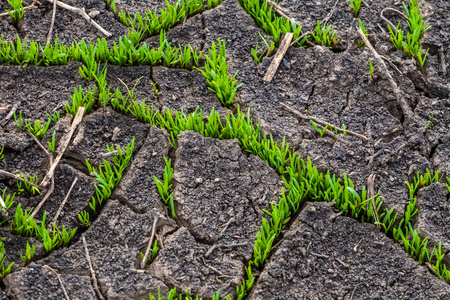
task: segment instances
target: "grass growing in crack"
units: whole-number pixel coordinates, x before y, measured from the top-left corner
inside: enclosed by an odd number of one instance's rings
[[[202,300],[202,298],[195,296],[196,297],[191,296],[188,290],[187,289],[183,295],[183,293],[179,294],[177,293],[176,288],[174,288],[169,291],[167,297],[162,296],[159,289],[158,290],[158,295],[154,296],[150,293],[149,295],[149,299],[147,300]],[[220,291],[218,291],[212,298],[211,300],[219,300],[221,299],[220,295]],[[147,299],[142,299],[145,300]]]
[[[269,44],[263,36],[259,33],[260,36],[266,46],[266,48],[258,57],[258,44],[257,42],[256,48],[251,48],[251,52],[254,60],[256,64],[260,63],[263,56],[266,54],[266,56],[270,56],[275,48],[275,45],[273,41],[270,41],[270,47]]]
[[[4,188],[2,193],[1,198],[3,202],[4,206],[2,204],[2,207],[0,209],[1,214],[0,215],[1,217],[0,226],[9,220],[9,218],[8,217],[4,217],[4,214],[10,209],[14,202],[15,193],[11,195],[9,193],[8,195],[6,194],[7,188]]]
[[[56,131],[53,131],[52,137],[51,141],[47,141],[49,150],[55,155],[56,142],[55,139],[56,135]]]
[[[282,17],[277,16],[273,8],[268,5],[267,1],[251,0],[239,0],[240,5],[244,8],[244,10],[252,16],[255,20],[258,26],[264,30],[267,35],[273,36],[275,44],[279,45],[283,33],[292,32],[294,33],[293,40],[296,40],[301,34],[302,26],[297,26],[293,20],[289,20]]]
[[[67,64],[69,60],[69,54],[67,45],[60,44],[59,42],[59,38],[56,36],[54,44],[48,43],[45,46],[42,51],[42,61],[45,66],[62,65],[67,65]]]
[[[403,31],[400,27],[401,22],[398,22],[398,24],[395,33],[394,31],[390,26],[389,24],[387,25],[390,32],[390,37],[392,42],[396,48],[396,49],[401,50],[403,50],[403,45],[404,35]]]
[[[321,130],[316,123],[312,120],[310,120],[311,125],[317,130],[315,131],[318,131],[320,135],[320,137],[324,137],[322,136],[326,133],[328,126],[329,128],[329,126],[328,122],[325,127]]]
[[[12,268],[15,263],[16,262],[12,262],[7,266],[5,266],[6,254],[5,246],[3,241],[4,241],[5,238],[1,238],[0,241],[0,279],[3,279],[6,275],[10,274]]]
[[[323,45],[330,48],[332,45],[336,45],[339,41],[339,39],[337,39],[337,33],[335,29],[329,24],[322,26],[319,21],[317,21],[317,25],[315,29],[315,32],[311,30],[311,34],[314,39],[315,43],[318,45]]]
[[[135,31],[141,32],[147,36],[151,36],[159,33],[163,30],[167,30],[188,17],[202,10],[203,6],[203,2],[200,0],[180,0],[173,4],[166,2],[167,6],[166,9],[161,9],[158,14],[156,10],[152,12],[149,8],[146,12],[144,17],[138,12],[133,16],[122,11],[119,13],[119,17],[122,23],[127,26],[132,28]]]
[[[237,89],[243,85],[241,84],[237,85],[238,80],[234,80],[237,74],[237,71],[231,79],[228,73],[228,65],[226,61],[226,49],[225,42],[218,39],[217,44],[217,48],[215,42],[212,43],[212,47],[208,51],[209,55],[206,56],[205,70],[198,69],[203,75],[206,78],[209,85],[209,89],[215,93],[223,105],[227,107],[231,105],[236,94]]]
[[[38,183],[38,179],[37,175],[29,175],[28,177],[22,174],[24,173],[20,172],[18,176],[24,180],[23,182],[21,181],[17,181],[18,193],[20,195],[26,189],[29,194],[33,195],[40,194],[40,190],[36,186]],[[24,190],[22,187],[23,185],[25,188]]]
[[[158,243],[156,239],[155,240],[153,246],[151,250],[151,255],[147,257],[147,259],[144,266],[145,268],[147,265],[147,264],[155,259],[157,254],[159,250],[159,248],[157,244]],[[141,252],[140,254],[142,259],[144,259],[145,254]]]
[[[47,111],[46,114],[52,122],[56,124],[59,120],[61,117],[60,113],[58,111],[54,111],[53,115],[50,115]]]
[[[2,148],[1,146],[0,153],[0,159],[1,161],[4,157],[4,152],[3,154],[4,150],[4,145]]]
[[[155,96],[158,96],[159,91],[157,87],[158,82],[154,82],[156,83],[152,83],[153,91]]]
[[[23,261],[24,265],[28,265],[31,262],[33,257],[35,253],[35,246],[33,243],[31,247],[28,241],[27,243],[26,247],[26,251],[24,255],[20,254],[21,260]]]
[[[51,119],[50,119],[45,123],[44,124],[41,120],[37,120],[33,122],[27,122],[29,121],[25,119],[25,125],[30,132],[38,139],[42,138],[45,134],[47,131],[51,123]]]
[[[88,212],[87,211],[83,211],[79,213],[78,216],[79,221],[81,222],[83,226],[88,227],[91,225],[90,218],[90,216]]]
[[[410,199],[413,199],[419,189],[426,187],[433,183],[439,182],[442,179],[443,175],[439,176],[439,171],[434,171],[433,175],[427,167],[426,172],[423,176],[418,171],[417,173],[413,183],[411,183],[405,182],[405,183],[408,187],[409,191],[409,195]]]
[[[74,90],[74,94],[70,97],[72,101],[71,105],[66,100],[65,104],[65,108],[66,112],[70,114],[74,117],[75,117],[78,111],[79,107],[85,107],[84,115],[88,114],[91,110],[95,102],[95,96],[96,90],[95,88],[93,92],[90,87],[88,89],[85,93],[83,89],[80,84],[79,88],[78,90],[75,86]]]
[[[372,79],[374,76],[374,68],[372,63],[373,62],[369,60],[369,73]]]
[[[20,110],[19,115],[20,116],[16,116],[16,112],[13,113],[15,123],[18,128],[22,130],[23,128],[22,113]]]
[[[349,3],[351,7],[354,11],[354,17],[357,17],[361,6],[362,0],[349,0]]]
[[[111,163],[103,159],[103,164],[99,164],[98,170],[91,166],[87,159],[86,163],[89,173],[95,176],[99,184],[95,184],[95,189],[96,195],[92,197],[89,206],[94,213],[97,213],[97,209],[101,208],[106,200],[111,196],[113,190],[121,180],[123,172],[129,165],[134,147],[135,139],[133,136],[131,143],[126,146],[125,154],[119,146],[115,151],[114,147],[107,146],[108,153],[117,151],[117,155],[111,158]],[[86,214],[82,212],[78,215],[79,220],[86,226]],[[87,221],[89,221],[88,217]]]
[[[365,36],[368,37],[368,34],[364,25],[361,20],[362,19],[358,19],[359,29],[360,27],[362,31]],[[365,45],[364,41],[360,40],[358,40],[358,48],[360,48],[364,46]]]
[[[8,4],[12,7],[12,11],[6,10],[6,11],[13,19],[15,24],[17,25],[20,19],[22,19],[24,15],[23,2],[23,0],[8,0]]]
[[[171,165],[171,159],[168,159],[164,156],[165,164],[163,175],[163,181],[159,180],[156,176],[153,176],[153,178],[157,187],[159,193],[164,203],[170,207],[172,218],[176,217],[174,206],[173,197],[173,193],[169,193],[172,186],[171,182],[174,170]]]

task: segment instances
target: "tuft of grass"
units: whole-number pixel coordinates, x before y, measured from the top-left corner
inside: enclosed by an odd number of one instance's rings
[[[6,11],[13,19],[15,24],[17,25],[20,19],[22,19],[24,15],[23,2],[23,0],[8,0],[8,4],[11,6],[12,10],[13,11],[6,10]]]
[[[178,300],[176,299],[183,300],[202,300],[202,298],[198,297],[199,296],[194,297],[190,295],[189,291],[187,289],[184,293],[178,294],[175,287],[169,291],[167,297],[162,296],[159,289],[158,288],[158,293],[156,297],[154,296],[150,293],[149,296],[149,300]],[[221,299],[220,295],[220,291],[217,291],[215,295],[214,294],[211,300],[219,300]],[[228,295],[226,299],[228,300],[232,298],[227,298],[229,297]],[[147,299],[142,299],[145,300]]]
[[[20,110],[18,118],[16,115],[16,112],[13,113],[14,118],[15,122],[15,124],[16,124],[18,128],[22,130],[23,128],[22,113]]]
[[[337,39],[337,33],[335,29],[329,24],[322,26],[319,21],[317,21],[317,25],[315,29],[315,32],[311,31],[311,34],[314,39],[315,43],[318,45],[323,45],[330,48],[332,45],[336,45],[339,41],[339,39]]]
[[[55,155],[56,141],[55,143],[56,131],[53,131],[52,137],[51,141],[47,141],[49,150]]]
[[[218,39],[217,48],[215,42],[212,43],[212,47],[208,51],[209,55],[206,56],[205,70],[198,69],[206,79],[209,85],[209,89],[215,93],[223,105],[227,107],[232,104],[238,88],[242,86],[242,84],[237,85],[237,80],[235,79],[237,72],[231,78],[228,74],[228,66],[226,60],[226,49],[225,42]]]
[[[42,138],[44,136],[48,129],[51,123],[51,119],[50,119],[45,123],[44,124],[41,120],[37,120],[32,123],[31,121],[29,122],[25,118],[25,124],[28,130],[38,139]]]
[[[84,210],[78,214],[78,218],[83,225],[83,226],[88,227],[91,225],[89,213],[88,212]]]
[[[65,108],[66,112],[70,114],[74,117],[75,117],[78,111],[79,107],[85,107],[84,115],[88,114],[91,110],[95,102],[95,99],[96,87],[93,92],[90,87],[88,89],[85,93],[83,89],[80,84],[79,88],[78,90],[75,86],[74,90],[74,94],[70,97],[72,101],[72,104],[70,104],[66,100],[65,104]]]
[[[4,145],[2,148],[1,146],[0,155],[0,159],[1,161],[4,157],[4,152],[3,154],[4,150]]]
[[[35,246],[33,243],[31,247],[28,241],[27,243],[26,247],[26,251],[24,255],[20,254],[20,256],[24,264],[24,265],[28,265],[32,260],[33,257],[35,253]]]
[[[401,22],[398,23],[395,33],[389,24],[387,25],[390,32],[391,41],[398,50],[403,50],[403,45],[404,35],[403,31],[400,27]]]
[[[328,122],[325,127],[324,127],[322,131],[317,124],[312,120],[310,120],[311,125],[317,130],[315,131],[318,131],[320,135],[320,137],[323,137],[327,130],[329,126]]]
[[[159,193],[164,203],[169,206],[172,214],[172,218],[175,218],[176,216],[174,208],[173,195],[174,194],[169,192],[172,186],[171,182],[174,170],[171,165],[171,159],[168,159],[164,156],[165,164],[163,175],[163,181],[159,180],[156,176],[153,176],[155,182]]]
[[[3,241],[4,241],[5,238],[1,238],[0,241],[0,279],[2,279],[7,275],[11,273],[12,268],[15,263],[16,262],[12,262],[7,266],[5,266],[6,254],[5,246]]]
[[[355,19],[357,17],[361,6],[362,0],[349,0],[349,3],[351,7],[354,11],[354,15]]]
[[[362,31],[365,36],[368,37],[368,34],[364,25],[361,20],[362,19],[358,19],[359,29],[360,27]],[[358,48],[360,48],[364,46],[365,45],[364,41],[360,40],[358,40]]]
[[[22,174],[24,173],[20,172],[18,176],[24,180],[24,182],[20,181],[17,181],[18,190],[19,190],[18,194],[21,195],[19,194],[25,190],[21,188],[23,182],[23,184],[25,188],[28,192],[30,194],[33,196],[37,194],[40,194],[40,190],[35,186],[38,185],[38,179],[37,175],[29,175],[28,177]]]
[[[60,113],[58,111],[54,111],[53,115],[50,115],[47,111],[46,114],[52,122],[56,124],[59,120],[61,117]]]

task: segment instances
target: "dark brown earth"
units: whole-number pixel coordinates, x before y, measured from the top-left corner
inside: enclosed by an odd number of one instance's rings
[[[251,258],[257,234],[271,202],[277,203],[283,185],[281,177],[260,158],[243,152],[236,139],[225,141],[203,137],[193,131],[179,134],[176,151],[169,143],[167,131],[141,123],[112,109],[96,107],[82,121],[56,171],[54,191],[36,216],[39,220],[47,210],[47,222],[51,222],[76,176],[78,181],[56,224],[79,229],[71,245],[46,255],[42,244],[34,239],[11,234],[7,222],[0,229],[7,255],[5,263],[15,262],[12,273],[0,282],[0,299],[65,299],[56,274],[42,267],[46,264],[58,272],[70,299],[99,299],[94,289],[82,239],[86,240],[101,293],[105,299],[126,299],[141,300],[160,291],[165,296],[172,287],[209,299],[218,291],[235,299],[237,287],[246,277],[245,267]],[[254,64],[250,48],[263,45],[260,34],[268,41],[272,40],[236,0],[225,0],[223,4],[190,17],[165,33],[171,45],[190,46],[206,52],[219,37],[226,42],[229,72],[242,84],[230,109],[224,108],[199,71],[149,66],[121,67],[108,64],[108,83],[126,93],[122,80],[130,89],[136,84],[136,100],[140,103],[144,100],[156,110],[172,109],[189,114],[199,107],[207,114],[212,108],[224,117],[236,108],[249,109],[255,123],[259,122],[264,133],[272,134],[278,142],[284,137],[302,158],[310,157],[315,168],[341,176],[346,173],[360,191],[370,174],[375,174],[375,191],[379,191],[384,208],[392,208],[402,217],[409,202],[407,182],[412,182],[417,172],[440,171],[444,178],[450,175],[450,100],[449,96],[450,36],[449,1],[423,0],[422,14],[431,29],[422,37],[422,44],[429,52],[424,70],[392,45],[380,13],[386,6],[403,11],[401,0],[365,0],[359,15],[377,52],[383,56],[414,115],[406,117],[380,67],[375,64],[374,77],[370,77],[368,61],[375,59],[367,47],[358,48],[357,22],[347,1],[284,0],[279,2],[285,13],[304,26],[303,32],[313,29],[317,21],[331,16],[328,23],[336,28],[340,42],[332,49],[320,46],[289,48],[272,82],[264,82],[263,78],[273,58],[264,58],[261,64]],[[253,271],[258,277],[247,299],[450,299],[450,286],[408,256],[401,244],[396,244],[373,225],[361,223],[345,216],[339,216],[327,203],[308,203],[293,217],[262,269]],[[0,65],[0,107],[20,103],[18,110],[29,120],[47,120],[47,114],[57,111],[66,118],[53,123],[41,143],[46,145],[55,129],[57,143],[70,127],[72,116],[64,111],[64,102],[70,102],[74,87],[94,88],[95,82],[83,80],[78,71],[81,63],[53,67]],[[85,160],[97,167],[105,157],[107,145],[124,149],[136,137],[132,161],[111,197],[88,229],[82,227],[76,214],[87,208],[97,182],[88,171]],[[3,146],[5,157],[0,160],[0,169],[13,173],[36,174],[41,180],[47,172],[49,161],[33,139],[17,128],[13,118],[4,123],[7,110],[0,110],[0,150]],[[417,195],[418,214],[411,220],[421,237],[428,237],[430,250],[441,241],[443,254],[450,251],[449,189],[441,182],[421,189]],[[52,3],[41,1],[16,25],[9,16],[0,18],[0,33],[7,42],[19,37],[45,43],[52,15]],[[103,35],[78,15],[58,7],[54,30],[62,44],[81,40],[94,41]],[[103,0],[66,0],[67,4],[85,8],[94,20],[113,33],[108,42],[116,41],[128,31]],[[322,138],[307,120],[299,118],[282,107],[281,102],[299,111],[364,135],[368,141],[349,135],[339,142],[326,135]],[[159,196],[153,177],[163,178],[164,157],[172,159],[175,220]],[[118,10],[130,13],[166,8],[165,1],[123,0],[116,2]],[[160,249],[155,259],[143,270],[140,253],[146,250],[157,217],[156,236]],[[36,207],[48,190],[43,188],[41,195],[18,194],[8,216],[12,218],[18,202],[26,209]],[[36,245],[36,253],[31,264],[24,266],[19,255],[24,253],[27,242]],[[17,193],[16,181],[0,174],[0,188]],[[159,46],[159,34],[144,40],[150,46]],[[395,24],[401,19],[397,14],[388,12],[384,15]],[[1,0],[0,13],[9,8],[6,0]],[[159,90],[156,96],[152,85]]]

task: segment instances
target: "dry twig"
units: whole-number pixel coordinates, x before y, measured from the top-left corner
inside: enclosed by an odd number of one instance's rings
[[[44,178],[41,184],[43,187],[47,186],[50,180],[53,176],[57,166],[69,144],[73,134],[81,121],[84,113],[85,108],[84,107],[80,107],[73,121],[72,125],[68,134],[62,138],[61,145],[61,150]]]
[[[100,300],[105,300],[99,289],[97,279],[95,273],[95,272],[93,269],[91,259],[89,253],[88,247],[85,238],[84,234],[82,237],[83,244],[85,249],[86,256],[91,274],[91,278],[93,283],[93,287],[97,295]]]
[[[51,42],[52,35],[56,13],[57,1],[53,1],[53,7],[52,18],[50,27],[49,32],[47,38],[47,44]]]
[[[24,12],[26,10],[28,10],[34,7],[34,3],[33,3],[29,6],[23,7]],[[0,13],[0,17],[7,16],[10,14],[7,12],[4,13]],[[15,11],[10,11],[10,13],[14,13],[16,11],[14,10]]]
[[[293,33],[288,32],[290,33],[286,33],[279,47],[277,52],[274,57],[271,63],[263,80],[267,82],[271,82],[286,52],[289,47],[293,37]]]
[[[12,117],[19,106],[20,106],[21,102],[19,101],[20,102],[16,102],[13,106],[11,110],[3,120],[2,119],[1,126],[5,126]]]
[[[386,11],[390,11],[395,12],[401,15],[401,17],[407,20],[408,20],[408,16],[407,16],[401,12],[395,9],[391,8],[386,8],[382,10],[380,14],[380,18],[390,25],[391,29],[396,33],[397,33],[397,27],[385,17],[384,16],[384,12]]]
[[[156,229],[158,220],[159,219],[159,215],[156,215],[153,222],[152,230],[150,239],[145,253],[143,259],[141,263],[141,268],[144,269],[146,264],[147,258],[149,254],[152,247],[153,241],[155,234]]]
[[[52,272],[56,275],[61,287],[63,292],[66,299],[66,300],[70,300],[70,299],[65,289],[59,274],[52,268],[47,265],[45,265],[42,267]]]
[[[345,131],[344,130],[330,123],[326,122],[319,118],[311,116],[306,115],[283,103],[280,103],[281,106],[287,110],[293,113],[299,117],[306,120],[312,120],[315,122],[324,126],[328,125],[327,124],[338,131],[343,133]],[[370,140],[365,136],[363,135],[346,129],[345,132],[350,135],[356,136],[365,141],[366,141]]]
[[[53,220],[53,225],[57,223],[56,222],[65,204],[70,196],[71,193],[78,179],[76,176],[70,188],[62,202]]]
[[[112,34],[108,31],[103,28],[97,23],[86,13],[84,8],[79,8],[68,5],[60,1],[52,0],[46,0],[52,3],[56,2],[57,5],[61,7],[74,13],[78,14],[84,18],[91,24],[104,34],[104,35],[108,37],[112,36]]]
[[[386,77],[388,81],[392,87],[396,96],[397,101],[401,108],[406,118],[410,118],[412,116],[412,112],[403,95],[402,91],[398,87],[396,83],[391,75],[388,70],[383,60],[373,47],[370,42],[360,28],[358,28],[358,33],[365,44],[369,49],[372,53],[376,59],[378,63],[382,68],[382,72]]]
[[[369,199],[375,196],[374,183],[374,182],[376,175],[374,174],[370,174],[367,180],[367,188],[368,186],[367,194],[367,198]],[[377,213],[377,209],[375,204],[375,200],[373,198],[370,203],[368,201],[367,205],[367,209],[369,209],[369,205],[371,204],[372,208],[373,214],[377,228],[380,229],[381,227],[379,223],[379,218]]]

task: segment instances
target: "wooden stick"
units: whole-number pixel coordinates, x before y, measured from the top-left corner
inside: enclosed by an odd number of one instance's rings
[[[404,19],[408,20],[408,16],[407,16],[401,12],[395,9],[391,8],[386,8],[382,10],[380,14],[380,18],[390,25],[391,29],[396,33],[397,33],[397,27],[385,17],[384,16],[384,12],[386,11],[390,11],[395,12],[401,15]]]
[[[44,178],[41,184],[43,187],[47,186],[50,180],[53,176],[57,166],[70,142],[71,138],[77,127],[81,121],[84,113],[85,108],[83,107],[79,107],[78,111],[74,119],[71,127],[69,132],[67,136],[63,137],[61,147],[61,151],[56,158],[54,162],[51,166],[48,172]]]
[[[67,299],[65,300],[70,300],[70,299],[65,289],[59,274],[53,269],[47,265],[44,265],[43,268],[44,268],[51,271],[52,272],[56,275],[62,289],[65,297]]]
[[[7,109],[11,107],[11,105],[7,105],[3,107],[0,107],[0,111],[2,111]]]
[[[412,111],[403,96],[402,91],[398,87],[396,83],[391,75],[388,70],[383,60],[373,47],[361,29],[362,28],[358,28],[358,33],[365,44],[369,49],[377,60],[377,61],[382,68],[383,73],[392,87],[396,96],[397,101],[401,108],[405,116],[409,118],[412,116]]]
[[[78,180],[78,176],[77,178],[76,176],[70,188],[61,204],[53,220],[53,225],[57,223],[56,222],[62,210],[70,195],[75,185]]]
[[[267,82],[271,82],[286,52],[289,47],[293,37],[293,33],[288,32],[290,33],[286,33],[281,44],[280,44],[279,48],[272,61],[263,80]]]
[[[2,120],[1,125],[1,126],[5,126],[12,117],[19,106],[20,106],[21,102],[20,101],[16,103],[15,103],[11,110],[6,117]]]
[[[29,6],[25,7],[23,7],[23,9],[24,11],[30,9],[34,7],[34,3]],[[0,17],[11,15],[7,12],[3,13],[0,13]],[[12,11],[9,13],[13,13],[16,11]]]
[[[152,229],[151,236],[145,253],[143,259],[141,263],[141,268],[144,269],[146,264],[147,258],[150,252],[155,234],[157,223],[159,218],[158,214],[154,219]]]
[[[54,178],[52,178],[51,183],[51,185],[47,193],[32,213],[30,217],[34,217],[39,211],[40,209],[53,192],[54,190]],[[48,157],[49,159],[49,166],[51,167],[53,163],[53,155],[48,151],[45,148],[30,131],[27,131],[27,133],[36,143],[44,152]]]
[[[368,186],[367,195],[368,200],[374,196],[375,196],[374,183],[374,182],[376,175],[374,174],[370,174],[367,180],[367,188]],[[375,204],[375,200],[373,199],[372,198],[371,203],[372,209],[375,221],[377,223],[379,222],[379,218],[377,213],[377,209]],[[380,224],[376,224],[377,228],[379,229],[381,228]],[[369,210],[369,203],[367,203],[367,207]]]
[[[218,244],[214,245],[208,250],[204,256],[205,257],[207,258],[216,248],[221,248],[223,247],[228,248],[239,247],[248,245],[248,243],[246,242],[242,243],[230,244]]]
[[[300,36],[294,41],[289,45],[292,46],[293,46],[298,43],[306,36],[310,34],[310,32],[307,32],[305,33]]]
[[[287,110],[293,113],[303,119],[308,120],[312,120],[315,122],[324,126],[327,124],[332,127],[337,129],[337,131],[342,132],[343,134],[344,130],[328,122],[326,122],[316,117],[305,115],[301,113],[293,108],[283,103],[280,103],[281,106]],[[365,136],[360,134],[349,130],[345,130],[346,133],[360,138],[365,141],[366,141],[370,140]]]
[[[97,279],[95,273],[95,272],[93,269],[91,259],[89,253],[88,247],[85,238],[84,234],[82,237],[83,244],[85,249],[86,256],[86,260],[87,259],[91,274],[91,278],[93,283],[93,287],[97,295],[100,300],[105,300],[99,289]]]
[[[56,13],[57,1],[54,1],[53,4],[53,10],[51,23],[49,31],[47,38],[47,44],[51,42],[53,29],[54,25],[55,17],[56,17]]]
[[[286,14],[286,9],[283,8],[276,3],[270,0],[267,0],[268,5],[269,5],[275,8],[275,12],[286,19],[290,20],[294,20],[294,24],[295,23],[297,27],[302,26],[301,24],[297,22],[294,18],[290,17],[287,15]]]
[[[104,34],[104,35],[108,37],[109,37],[113,35],[108,31],[104,29],[97,23],[86,13],[84,8],[77,8],[66,4],[60,1],[52,0],[46,0],[52,3],[56,2],[57,5],[61,7],[77,14],[78,14],[84,18],[91,24]]]

